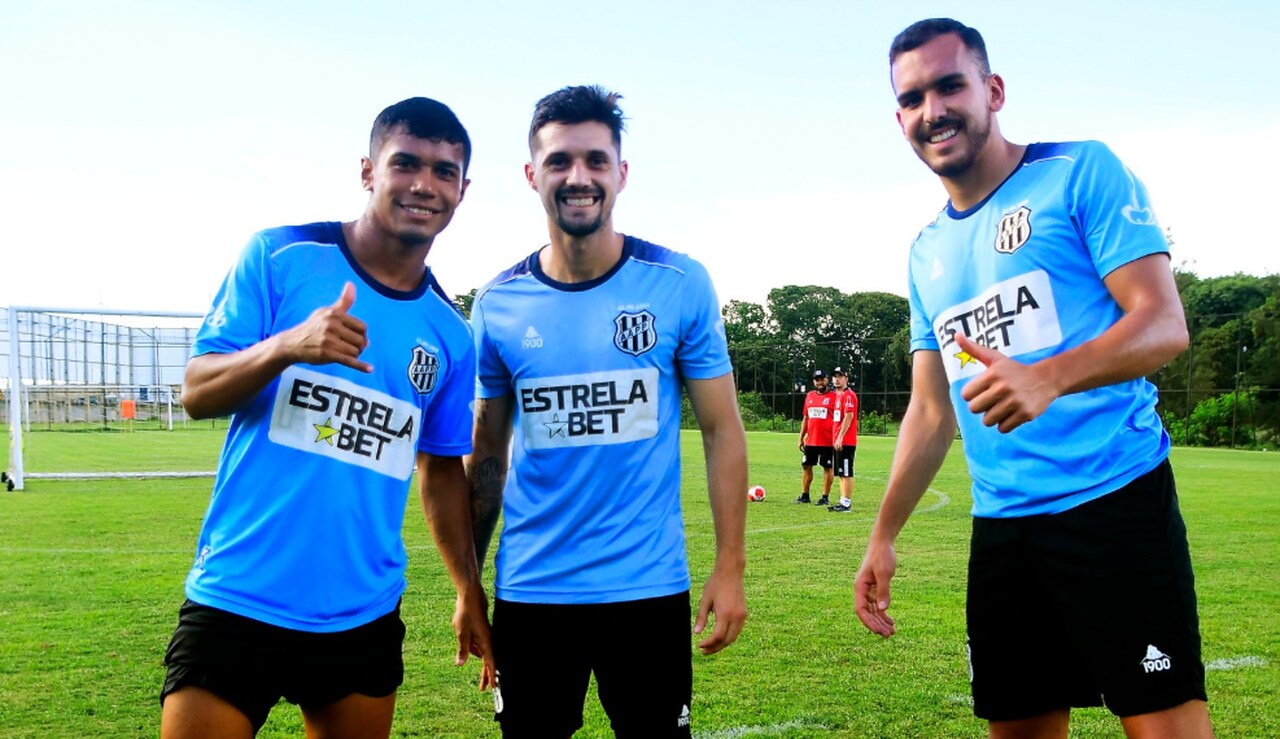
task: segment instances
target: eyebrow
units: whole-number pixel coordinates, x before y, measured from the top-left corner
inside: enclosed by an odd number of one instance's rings
[[[966,75],[962,72],[955,72],[930,81],[924,88],[935,88],[946,84],[964,81]],[[913,88],[903,92],[897,96],[897,101],[900,107],[913,98],[922,94],[922,90],[918,88]]]

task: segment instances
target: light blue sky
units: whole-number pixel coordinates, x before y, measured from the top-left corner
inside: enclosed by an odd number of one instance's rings
[[[918,18],[951,14],[984,32],[994,69],[1006,80],[1008,103],[1000,118],[1005,135],[1016,142],[1093,138],[1109,143],[1149,187],[1160,221],[1174,231],[1174,260],[1203,275],[1280,272],[1274,218],[1280,155],[1280,100],[1272,90],[1280,45],[1280,4],[1268,1],[1114,3],[1085,0],[1070,3],[670,2],[569,4],[521,2],[162,2],[5,2],[0,16],[0,303],[204,311],[220,279],[252,232],[266,226],[357,217],[366,202],[357,177],[371,119],[386,105],[414,94],[435,97],[451,105],[471,132],[475,149],[469,195],[428,259],[449,293],[464,293],[546,241],[545,216],[523,178],[528,120],[535,99],[562,85],[595,82],[622,92],[630,126],[622,147],[632,173],[614,216],[619,229],[689,253],[708,264],[722,299],[763,301],[770,287],[821,283],[844,290],[904,292],[907,247],[946,199],[941,187],[905,144],[895,122],[885,54],[894,34]]]

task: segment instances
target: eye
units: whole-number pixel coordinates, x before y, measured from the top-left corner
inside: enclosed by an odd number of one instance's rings
[[[602,168],[607,167],[609,163],[608,158],[601,154],[593,154],[588,159],[589,165],[596,168]]]

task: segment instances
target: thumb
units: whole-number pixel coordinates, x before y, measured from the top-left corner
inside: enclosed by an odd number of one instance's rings
[[[705,593],[700,602],[693,630],[693,634],[700,634],[705,630],[710,610]]]
[[[994,362],[1005,356],[996,350],[977,343],[963,334],[956,334],[955,337],[958,344],[964,351],[984,365],[989,367]]]
[[[349,281],[344,284],[343,290],[337,301],[332,306],[343,313],[347,312],[354,302],[356,295],[355,285]]]

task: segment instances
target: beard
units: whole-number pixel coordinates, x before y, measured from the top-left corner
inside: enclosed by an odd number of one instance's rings
[[[556,200],[557,206],[556,219],[557,227],[568,235],[575,238],[583,238],[591,235],[598,231],[603,225],[605,218],[603,207],[604,193],[598,190],[585,191],[563,188],[557,192]],[[575,195],[588,195],[599,198],[601,202],[601,210],[593,219],[585,221],[569,221],[558,207],[561,197],[571,197]]]
[[[922,142],[916,148],[917,155],[938,177],[953,178],[963,174],[972,167],[988,140],[991,132],[991,120],[989,112],[985,118],[967,123],[958,119],[945,119],[930,127],[932,131],[925,131],[921,133]],[[960,127],[957,138],[963,137],[967,144],[967,148],[959,158],[942,162],[930,161],[926,156],[924,148],[928,146],[927,138],[932,132],[958,123]]]

